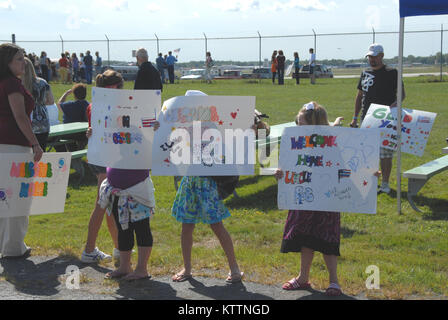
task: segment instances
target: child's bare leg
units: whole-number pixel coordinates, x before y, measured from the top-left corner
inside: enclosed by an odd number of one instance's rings
[[[328,270],[329,272],[330,283],[334,283],[339,285],[338,281],[337,272],[337,256],[333,255],[326,255],[324,254],[323,256]]]
[[[97,175],[97,196],[95,206],[90,218],[88,228],[88,234],[85,249],[85,253],[92,253],[95,248],[96,240],[103,221],[105,210],[100,207],[98,203],[99,197],[99,189],[103,181],[106,177],[106,174],[101,173]]]
[[[114,244],[114,248],[118,248],[118,230],[114,219],[112,215],[110,215],[110,216],[106,214],[106,218],[108,229]]]
[[[115,270],[107,274],[106,277],[114,278],[117,277],[125,276],[131,273],[132,272],[131,263],[131,259],[132,251],[120,251],[120,263],[119,267]]]
[[[314,250],[310,249],[311,248],[302,247],[301,252],[301,267],[300,274],[297,280],[300,284],[308,283],[311,266],[314,255]]]
[[[228,260],[229,266],[232,274],[240,274],[239,266],[238,265],[235,256],[233,242],[229,234],[225,228],[222,222],[210,225],[213,231],[219,240]]]
[[[191,261],[191,255],[193,243],[193,232],[196,224],[191,224],[183,223],[182,225],[181,242],[182,252],[184,263],[184,269],[173,276],[173,280],[179,280],[183,275],[187,275],[187,276],[191,275],[192,268]]]
[[[125,279],[137,279],[144,278],[148,277],[148,272],[147,267],[150,256],[152,249],[152,247],[140,247],[139,245],[138,250],[138,262],[136,267],[134,271],[125,277]]]

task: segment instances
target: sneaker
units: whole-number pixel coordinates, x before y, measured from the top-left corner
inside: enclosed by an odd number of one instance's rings
[[[385,186],[381,186],[378,190],[378,194],[385,193],[385,194],[389,194],[391,191],[391,190],[389,186],[383,187]]]
[[[95,263],[95,262],[111,260],[112,257],[109,255],[101,251],[96,247],[91,253],[86,253],[84,250],[82,254],[81,261],[84,263]]]

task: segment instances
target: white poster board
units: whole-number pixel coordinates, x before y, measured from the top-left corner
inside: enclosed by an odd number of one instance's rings
[[[65,203],[70,169],[71,153],[44,153],[41,160],[37,163],[33,161],[33,154],[6,154],[0,154],[0,218],[56,213],[64,212]]]
[[[437,114],[435,113],[417,110],[406,109],[402,108],[402,128],[401,151],[405,153],[412,154],[419,156],[423,155],[433,125]],[[371,104],[361,127],[368,129],[373,128],[381,130],[381,138],[380,145],[386,149],[395,150],[398,148],[396,131],[397,121],[397,108],[392,108],[383,105]]]
[[[255,154],[255,132],[250,128],[254,122],[255,97],[205,96],[179,96],[164,102],[161,113],[159,117],[160,127],[156,132],[153,147],[153,158],[152,175],[167,176],[201,176],[250,175],[254,174]]]
[[[154,134],[154,122],[160,109],[161,101],[161,90],[128,90],[97,88],[92,88],[92,111],[91,115],[92,135],[89,140],[87,159],[89,163],[105,167],[124,169],[151,169],[151,153]]]
[[[379,130],[371,130],[323,126],[298,126],[286,128],[283,133],[280,148],[279,166],[285,175],[278,183],[278,209],[366,213],[375,214],[377,206],[377,177],[373,174],[378,171],[379,157]]]

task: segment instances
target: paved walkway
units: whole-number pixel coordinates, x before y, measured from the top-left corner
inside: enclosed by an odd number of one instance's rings
[[[104,274],[111,270],[98,265],[87,265],[72,257],[48,257],[32,256],[26,259],[17,260],[9,259],[0,259],[0,300],[121,300],[125,299],[132,300],[265,300],[295,300],[302,299],[311,300],[329,299],[321,291],[299,291],[287,292],[281,289],[280,285],[272,286],[249,282],[229,285],[221,279],[198,277],[182,283],[173,283],[169,276],[157,277],[147,280],[141,280],[134,282],[104,280]],[[80,280],[79,289],[69,289],[66,284],[69,274],[66,270],[71,266],[76,266],[80,272]],[[358,299],[365,300],[363,296],[354,297],[342,296],[334,299],[340,299],[347,300]]]

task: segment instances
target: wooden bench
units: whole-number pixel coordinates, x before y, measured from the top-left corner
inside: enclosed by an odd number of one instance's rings
[[[403,173],[403,177],[408,179],[408,200],[413,209],[421,213],[421,210],[414,204],[412,197],[415,196],[430,178],[443,171],[448,169],[448,156],[445,156],[429,162],[420,166],[407,171]]]
[[[71,153],[71,166],[80,176],[79,181],[78,179],[78,184],[80,184],[83,179],[85,175],[85,170],[84,163],[82,160],[83,157],[87,155],[87,149],[85,149],[81,150],[75,151]]]

